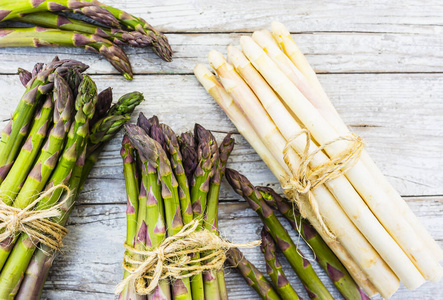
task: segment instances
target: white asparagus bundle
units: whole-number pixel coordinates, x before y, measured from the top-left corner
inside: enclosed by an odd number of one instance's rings
[[[246,133],[244,136],[251,144],[259,155],[268,166],[277,178],[284,178],[288,175],[287,166],[281,166],[278,162],[264,145],[238,106],[234,103],[234,99],[229,95],[211,72],[204,66],[200,64],[194,68],[194,73],[200,82],[214,99],[226,113],[241,134]],[[341,236],[335,240],[327,237],[321,229],[319,223],[314,221],[312,224],[322,237],[331,249],[345,266],[359,286],[361,286],[368,295],[373,296],[378,292],[369,279],[347,250],[342,245],[340,240],[344,239],[349,241],[353,240],[348,236]],[[364,255],[358,254],[358,259],[366,262],[365,266],[371,265],[373,261],[375,266],[379,263],[378,254],[374,251],[371,252],[372,246],[366,246],[359,244],[347,243],[351,245],[353,253],[358,253],[365,248]],[[336,218],[338,224],[352,224],[344,213],[334,215],[328,215],[329,218]],[[353,231],[360,236],[355,238],[358,240],[365,240],[357,229],[350,229],[351,235]],[[386,266],[387,272],[391,272],[388,266]],[[336,203],[339,212],[341,210]],[[398,287],[398,279],[397,281],[397,289]],[[333,209],[332,212],[337,212]]]
[[[305,94],[305,95],[319,111],[322,115],[339,134],[344,135],[348,134],[349,130],[340,117],[324,91],[318,79],[316,74],[305,57],[292,38],[289,32],[284,25],[278,22],[271,22],[272,34],[287,56],[300,71],[309,83],[312,89],[318,92],[318,100],[315,102]],[[388,181],[375,164],[366,151],[364,151],[361,156],[362,161],[372,174],[379,182],[391,200],[394,201],[401,213],[421,238],[438,261],[443,260],[443,250],[436,242],[418,219],[404,200]]]
[[[352,145],[341,138],[351,133],[340,117],[322,88],[315,73],[283,25],[273,21],[272,31],[258,31],[253,34],[253,38],[242,37],[240,41],[243,52],[231,46],[228,47],[228,57],[235,69],[226,61],[221,53],[210,51],[209,59],[222,84],[205,67],[198,65],[194,71],[198,79],[229,116],[238,129],[264,160],[278,179],[285,184],[289,175],[294,174],[300,165],[300,157],[304,158],[304,150],[308,141],[300,135],[304,127],[308,130],[312,139],[309,145],[309,152],[313,154],[308,166],[315,169],[343,154]],[[389,298],[399,287],[398,277],[408,289],[415,289],[427,280],[438,281],[443,275],[443,269],[437,262],[443,258],[443,252],[403,200],[382,174],[364,149],[358,161],[341,175],[314,187],[309,194],[314,201],[310,203],[299,201],[300,209],[334,251],[358,283],[371,296],[377,291],[385,298]],[[285,162],[283,154],[290,140],[290,145]],[[325,145],[320,152],[316,144]],[[329,231],[335,235],[335,239],[327,235]]]
[[[228,50],[228,55],[229,61],[233,63],[237,71],[249,85],[256,95],[251,92],[250,97],[258,97],[261,103],[282,133],[286,140],[290,140],[300,133],[301,129],[297,122],[290,115],[274,92],[266,83],[260,75],[252,66],[240,50],[229,45]],[[361,215],[358,210],[365,211],[371,220],[363,224],[363,218],[354,218],[353,220],[356,226],[363,229],[371,235],[376,242],[381,241],[380,248],[382,253],[386,252],[387,257],[397,262],[400,268],[405,269],[404,272],[408,272],[407,265],[416,272],[414,267],[407,258],[398,246],[390,237],[386,231],[369,211],[360,197],[344,178],[340,179],[338,178],[325,184],[333,191],[339,190],[337,187],[344,184],[344,189],[341,193],[347,193],[355,197],[360,205],[360,208],[354,203],[349,201],[350,207],[353,211],[352,216]],[[347,248],[356,261],[364,270],[368,276],[384,297],[393,294],[398,288],[398,280],[391,270],[374,250],[364,237],[362,239],[367,243],[366,247],[362,247],[363,241],[353,244],[352,239],[344,240],[352,249]],[[323,200],[327,205],[318,204],[320,208],[327,208],[320,213],[329,222],[336,221],[331,213],[333,210],[336,215],[338,210],[343,213],[334,198],[324,192],[318,192],[321,198],[326,197],[333,198]],[[306,145],[305,140],[301,137],[296,139],[294,145],[297,152],[303,151]],[[349,226],[350,220],[346,217],[346,221],[341,220],[333,225],[335,229],[342,224]],[[319,163],[323,163],[327,158],[319,152],[316,156],[323,156],[318,158]],[[312,191],[315,195],[317,189],[325,189],[320,186]],[[311,145],[311,152],[316,150],[314,145]],[[357,231],[353,225],[351,232]],[[357,241],[361,235],[358,231],[359,236],[355,237]],[[301,209],[301,211],[309,211],[309,209]],[[334,232],[341,232],[342,230],[334,230]],[[328,227],[331,227],[331,223],[327,223]],[[321,199],[315,197],[320,203]],[[313,217],[307,218],[314,221]],[[360,255],[363,251],[366,255]],[[283,147],[280,151],[282,154]],[[356,248],[352,247],[357,244]],[[392,247],[388,247],[390,243]]]
[[[443,275],[443,269],[411,226],[401,214],[368,170],[361,160],[358,160],[352,168],[346,171],[345,175],[389,233],[403,250],[425,279],[435,281],[440,279]],[[338,141],[325,147],[325,152],[331,157],[339,155],[349,147],[346,142],[338,140],[340,136],[328,123],[313,106],[255,42],[249,37],[243,36],[240,41],[244,53],[269,84],[309,131],[314,139],[321,144],[325,144],[331,141]],[[410,267],[407,268],[413,273],[399,273],[391,266],[402,281],[410,290],[418,287],[424,282],[416,272],[412,272]]]

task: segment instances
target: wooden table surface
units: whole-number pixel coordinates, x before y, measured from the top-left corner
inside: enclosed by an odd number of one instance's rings
[[[282,0],[278,1],[230,0],[220,1],[188,0],[152,1],[120,0],[102,0],[143,18],[167,33],[175,54],[173,63],[165,63],[147,49],[127,49],[136,77],[131,83],[125,80],[102,58],[79,49],[57,48],[12,48],[0,49],[0,128],[5,124],[23,91],[16,72],[18,67],[31,68],[35,62],[48,62],[55,56],[78,59],[90,65],[89,73],[101,89],[111,86],[116,97],[134,90],[143,92],[147,100],[137,109],[149,116],[155,114],[177,132],[189,130],[196,121],[216,133],[220,140],[226,132],[236,129],[194,78],[192,68],[198,62],[206,63],[209,50],[215,49],[225,53],[228,43],[238,44],[238,37],[269,26],[272,20],[279,20],[286,25],[316,71],[326,91],[346,123],[366,141],[367,149],[388,179],[400,192],[433,236],[443,245],[443,6],[442,0],[368,1],[334,1]],[[50,273],[43,299],[114,299],[113,289],[122,276],[121,264],[125,234],[125,194],[121,160],[119,154],[121,134],[106,147],[88,181],[70,220],[65,253],[58,256]],[[255,213],[223,181],[220,223],[222,235],[236,242],[258,240],[261,224]],[[247,175],[254,184],[277,186],[277,181],[241,135],[235,134],[237,144],[228,165]],[[443,299],[443,285],[443,281],[437,283],[427,283],[414,292],[402,287],[391,299]],[[256,295],[234,270],[228,270],[227,279],[230,299],[257,299]],[[245,254],[261,271],[265,271],[262,254],[257,248],[244,250]],[[290,280],[307,300],[300,283],[291,270],[287,270]],[[341,298],[321,270],[315,268],[335,297]],[[308,253],[303,244],[299,242],[301,248]]]

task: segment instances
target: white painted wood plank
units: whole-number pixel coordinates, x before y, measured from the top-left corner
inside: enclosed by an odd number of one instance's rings
[[[75,207],[69,226],[69,233],[65,240],[66,248],[65,253],[57,258],[51,271],[47,284],[44,299],[113,299],[112,290],[122,277],[121,262],[124,249],[122,245],[125,234],[125,204],[97,206],[84,205]],[[224,237],[236,242],[252,241],[258,239],[262,224],[260,220],[245,202],[221,204],[220,215],[220,228]],[[408,198],[409,204],[440,244],[443,245],[443,198]],[[415,291],[409,291],[403,287],[399,291],[392,299],[437,299],[443,296],[443,282],[427,284]],[[246,284],[235,271],[231,269],[227,276],[228,288],[231,299],[257,299],[255,292],[250,288]],[[244,250],[245,256],[255,264],[261,271],[265,272],[262,254],[258,248]],[[284,263],[285,271],[294,287],[307,299],[303,292],[300,283],[281,254],[280,259]],[[315,269],[327,287],[337,299],[341,299],[338,295],[322,270],[318,268],[317,264],[313,263]],[[300,249],[309,257],[309,251],[302,241],[299,241]],[[285,221],[281,220],[296,241],[295,231],[290,230]],[[233,228],[242,228],[238,232]]]
[[[147,1],[122,0],[104,0],[103,2],[110,4],[142,17],[152,24],[166,31],[230,32],[235,31],[248,31],[258,29],[274,20],[278,20],[287,24],[291,31],[337,31],[392,32],[408,32],[420,33],[429,32],[433,33],[440,32],[443,24],[443,12],[440,0],[432,0],[424,2],[419,0],[393,1],[385,1],[381,0],[364,2],[355,0],[337,1],[318,0],[314,1],[292,0],[282,0],[276,1],[256,0],[238,1],[234,0],[218,1],[193,0]]]
[[[382,170],[402,195],[443,195],[443,154],[442,150],[443,141],[443,79],[440,75],[426,74],[355,74],[351,75],[338,74],[334,75],[321,75],[320,79],[344,120],[354,131],[365,139],[368,150]],[[169,124],[177,133],[191,129],[195,121],[212,130],[227,132],[235,129],[223,112],[207,94],[192,75],[182,76],[138,76],[131,84],[117,76],[95,76],[94,78],[101,89],[112,85],[116,97],[134,90],[143,91],[147,99],[137,111],[143,111],[147,115],[157,114],[164,123]],[[232,156],[232,167],[254,174],[254,181],[277,183],[260,159],[243,139],[238,139],[239,144]],[[121,162],[119,156],[120,139],[115,139],[107,149],[97,167],[92,174],[92,178],[101,179],[122,179]],[[0,88],[3,92],[0,96],[0,120],[8,118],[23,90],[16,76],[0,76]],[[99,199],[109,202],[99,195]],[[96,200],[90,199],[88,203]]]
[[[297,34],[293,36],[316,71],[324,73],[382,72],[441,72],[443,68],[443,51],[441,34],[416,34],[404,33],[400,34],[378,33],[314,33],[310,34]],[[238,45],[241,34],[233,33],[229,34],[168,34],[171,45],[175,52],[172,63],[167,63],[157,58],[150,49],[141,49],[125,48],[136,74],[169,73],[190,73],[197,62],[206,63],[208,52],[213,48],[226,54],[226,47],[230,44]],[[110,64],[98,55],[92,54],[83,49],[67,48],[2,48],[0,52],[0,73],[15,73],[18,67],[31,68],[36,61],[49,61],[56,55],[78,59],[91,66],[90,73],[97,74],[117,74]],[[266,28],[267,24],[263,23],[262,28]]]

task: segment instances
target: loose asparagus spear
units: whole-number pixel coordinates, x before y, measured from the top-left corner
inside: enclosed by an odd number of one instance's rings
[[[20,190],[37,156],[40,152],[48,132],[48,128],[52,125],[53,106],[52,97],[50,93],[47,97],[45,102],[38,112],[36,113],[33,124],[27,139],[6,178],[0,186],[0,197],[7,205],[11,205],[16,196]]]
[[[287,279],[277,258],[275,254],[276,250],[276,247],[273,239],[269,232],[269,228],[264,226],[261,232],[261,236],[262,240],[261,249],[264,254],[266,262],[266,266],[267,272],[271,279],[278,293],[283,300],[293,300],[300,299],[296,292],[291,285]]]
[[[217,234],[218,234],[218,216],[219,194],[222,179],[224,175],[228,158],[233,149],[235,140],[231,138],[231,134],[228,134],[222,142],[219,148],[219,158],[215,166],[215,173],[211,180],[211,184],[209,188],[207,206],[205,216],[205,228]],[[212,299],[215,292],[209,292],[214,289],[220,297],[217,299],[228,299],[228,297],[223,269],[205,272],[203,277],[205,286],[205,295],[206,299]]]
[[[289,200],[286,199],[277,194],[274,190],[268,187],[256,187],[266,202],[269,206],[279,210],[282,214],[290,223],[294,230],[298,231],[313,250],[317,261],[326,272],[334,284],[346,300],[347,299],[369,299],[362,290],[354,281],[347,270],[307,220],[302,218],[297,208],[290,204]]]
[[[101,3],[96,0],[84,0],[90,2],[96,4],[112,13],[115,18],[118,19],[121,25],[125,26],[148,36],[152,39],[152,48],[155,53],[165,61],[171,61],[173,52],[169,44],[166,36],[147,23],[144,19],[136,17],[125,12],[119,9]]]
[[[63,215],[63,219],[60,220],[60,224],[64,226],[67,221],[72,208],[71,200],[75,202],[81,191],[90,172],[95,164],[98,160],[99,155],[108,141],[113,138],[118,131],[124,125],[118,121],[116,125],[110,126],[95,126],[89,137],[88,149],[94,148],[94,151],[87,151],[87,155],[85,163],[82,169],[82,173],[80,181],[76,187],[70,180],[70,188],[76,192],[75,197],[70,199],[61,209],[70,208],[67,213]],[[56,256],[56,252],[47,246],[43,245],[36,252],[30,262],[16,299],[24,299],[29,300],[28,295],[32,295],[36,297],[42,293],[44,284],[51,266]],[[131,114],[136,107],[132,105],[133,97],[121,97],[119,101],[113,105],[113,112],[126,116]],[[113,115],[108,114],[96,123],[106,123]],[[138,93],[129,93],[138,99],[139,104],[143,99],[142,95]],[[91,136],[101,136],[102,140],[91,143]],[[101,130],[107,130],[107,132],[97,133]],[[78,170],[74,169],[74,177]],[[97,107],[96,114],[101,110]],[[20,294],[23,294],[23,298],[21,298]],[[100,102],[100,95],[98,100]]]
[[[29,0],[25,1],[3,0],[0,6],[0,21],[4,21],[20,17],[25,14],[49,11],[53,12],[66,11],[71,11],[75,13],[79,13],[84,15],[105,25],[116,28],[120,27],[118,20],[107,10],[101,7],[83,0],[45,0],[35,1]]]
[[[264,224],[269,227],[271,234],[273,238],[304,285],[311,299],[333,299],[328,291],[318,277],[312,267],[309,261],[303,258],[300,252],[286,231],[256,188],[249,182],[247,178],[236,171],[231,169],[226,169],[226,176],[228,181],[236,193],[242,196],[249,204],[253,210],[257,213]]]
[[[65,80],[60,76],[56,74],[54,81],[54,90],[53,97],[55,102],[54,107],[54,125],[45,144],[42,149],[40,154],[13,204],[14,207],[23,209],[37,198],[39,192],[45,187],[46,183],[50,176],[56,165],[66,139],[67,133],[71,123],[71,114],[74,107],[71,92]],[[16,237],[11,237],[0,243],[0,269],[4,265],[14,244]]]
[[[227,253],[227,260],[233,267],[237,268],[240,273],[244,278],[248,285],[252,287],[262,299],[267,300],[277,300],[281,299],[273,287],[258,269],[244,257],[243,253],[237,248],[231,248]]]
[[[205,129],[200,125],[196,123],[195,128],[195,134],[198,144],[197,148],[198,160],[198,164],[194,172],[193,179],[191,183],[191,199],[194,219],[198,219],[203,220],[207,202],[207,196],[209,191],[210,181],[215,172],[214,165],[218,159],[218,147],[215,139],[209,131]],[[201,273],[191,277],[191,282],[193,299],[204,299],[204,291],[203,276]],[[195,260],[200,258],[199,254],[194,255]]]
[[[180,147],[175,134],[173,130],[168,126],[164,124],[160,124],[161,129],[164,135],[164,139],[166,147],[171,157],[171,164],[173,168],[174,174],[178,182],[179,186],[179,190],[180,204],[183,222],[185,224],[187,224],[193,220],[193,214],[189,186],[184,167],[182,161],[182,155],[180,151]]]
[[[28,14],[12,20],[48,28],[52,28],[98,35],[109,40],[117,45],[129,45],[133,47],[148,47],[152,45],[152,38],[149,36],[138,31],[130,31],[114,28],[109,28],[86,22],[50,12],[42,12],[38,13]]]
[[[0,142],[0,182],[2,182],[9,170],[22,144],[23,139],[27,136],[29,125],[34,116],[35,110],[39,103],[42,96],[52,90],[53,84],[52,85],[53,76],[51,76],[54,72],[58,73],[63,77],[67,70],[71,68],[77,69],[83,72],[88,66],[73,60],[54,60],[34,76],[31,79],[28,83],[25,93],[22,97],[12,117],[11,121],[6,127],[2,133],[2,138]]]
[[[139,192],[139,187],[140,185],[138,175],[136,168],[134,148],[131,143],[128,137],[125,135],[122,142],[122,146],[120,154],[123,160],[123,169],[125,180],[127,200],[127,208],[126,212],[127,220],[127,229],[126,244],[133,246],[135,245],[135,239],[137,231],[138,202]],[[127,285],[119,297],[119,299],[134,299],[137,297],[133,285]],[[125,269],[124,278],[130,275]]]
[[[116,70],[120,72],[127,80],[132,80],[133,76],[132,69],[128,58],[121,48],[109,41],[97,35],[67,31],[56,29],[52,29],[40,27],[33,27],[29,28],[4,28],[0,30],[0,47],[43,47],[47,46],[56,47],[62,46],[69,47],[79,47],[100,54],[112,64]]]

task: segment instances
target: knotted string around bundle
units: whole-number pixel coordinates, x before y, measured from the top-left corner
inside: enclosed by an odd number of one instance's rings
[[[287,142],[283,151],[283,158],[291,173],[290,177],[282,179],[282,186],[287,197],[291,201],[296,203],[303,218],[307,217],[305,205],[300,205],[301,201],[307,202],[307,209],[310,209],[325,233],[330,237],[335,239],[335,235],[331,232],[325,223],[319,211],[318,203],[310,191],[320,185],[337,178],[343,175],[355,165],[359,159],[364,146],[362,139],[358,136],[352,133],[347,136],[343,136],[321,145],[314,151],[310,151],[312,140],[308,130],[304,129]],[[340,141],[346,141],[352,143],[346,149],[337,155],[330,158],[327,162],[312,168],[309,165],[317,154],[321,152],[326,147]],[[305,133],[306,136],[306,144],[304,149],[300,156],[300,166],[293,166],[288,153],[293,146],[297,138]]]
[[[169,279],[181,279],[190,277],[208,270],[218,270],[222,268],[226,258],[226,251],[232,248],[239,247],[253,247],[261,245],[261,241],[256,241],[248,243],[233,243],[226,241],[213,232],[203,229],[198,230],[201,220],[194,220],[187,224],[176,234],[167,238],[156,248],[144,250],[139,250],[129,245],[125,244],[126,251],[123,262],[124,269],[130,274],[118,284],[115,290],[115,294],[120,294],[128,284],[134,284],[137,294],[142,295],[146,295],[152,293],[158,285],[160,280]],[[200,258],[196,258],[195,254],[200,254]]]
[[[60,250],[63,245],[62,241],[68,232],[66,228],[50,220],[51,218],[58,217],[62,214],[60,208],[66,204],[71,195],[71,190],[66,185],[60,184],[47,190],[31,203],[23,209],[13,207],[6,204],[0,198],[0,241],[12,241],[20,232],[25,233],[29,236],[32,242],[36,244],[40,243],[45,245],[56,251]],[[55,190],[60,188],[66,190],[65,198],[56,205],[46,209],[38,210],[33,210],[38,203],[46,197],[51,195]]]

